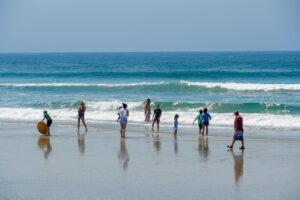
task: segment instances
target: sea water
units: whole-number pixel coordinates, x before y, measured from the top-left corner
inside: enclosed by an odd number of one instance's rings
[[[244,118],[245,125],[260,128],[279,128],[300,129],[300,52],[159,52],[151,53],[66,53],[0,54],[0,121],[34,121],[42,119],[42,112],[46,109],[54,121],[76,121],[78,107],[81,100],[84,100],[87,106],[86,117],[87,121],[94,122],[104,121],[108,123],[116,123],[118,107],[124,102],[128,104],[130,113],[129,123],[143,123],[144,119],[143,105],[148,98],[152,99],[151,109],[155,109],[155,105],[160,104],[163,112],[162,117],[162,125],[170,125],[176,113],[180,115],[179,120],[180,126],[190,126],[200,109],[207,107],[212,117],[211,126],[232,126],[233,120],[233,112],[238,109]]]

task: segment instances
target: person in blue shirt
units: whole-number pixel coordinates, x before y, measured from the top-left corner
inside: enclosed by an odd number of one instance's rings
[[[177,114],[175,114],[174,119],[174,128],[173,126],[174,134],[173,132],[175,138],[177,135],[178,125],[178,121],[179,115]]]
[[[204,112],[202,116],[203,125],[204,129],[206,135],[208,135],[208,131],[209,121],[210,120],[212,119],[209,113],[208,114],[208,109],[206,108],[204,108]]]

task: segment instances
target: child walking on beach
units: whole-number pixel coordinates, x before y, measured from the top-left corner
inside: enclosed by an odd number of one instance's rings
[[[150,103],[151,105],[151,100],[149,99],[147,99],[147,101],[144,107],[145,113],[145,122],[149,122],[150,120],[151,112],[151,108]]]
[[[83,101],[82,102],[81,100],[80,105],[78,109],[78,125],[77,123],[78,132],[79,134],[80,128],[80,120],[81,120],[86,130],[86,132],[88,131],[85,121],[85,117],[84,117],[85,115],[86,107]]]
[[[205,131],[206,136],[208,135],[208,131],[209,121],[210,120],[212,119],[209,113],[208,114],[208,109],[206,108],[204,108],[204,114],[202,115],[203,127]]]
[[[202,135],[204,134],[203,129],[202,118],[203,110],[199,110],[199,113],[194,120],[193,123],[194,124],[196,120],[198,120],[199,134],[200,135],[204,136]]]
[[[47,133],[44,135],[49,136],[50,136],[50,127],[52,123],[52,119],[51,118],[47,112],[47,110],[44,110],[43,114],[44,118],[40,121],[44,121],[46,118],[47,122],[46,125],[47,123]]]
[[[178,121],[179,115],[177,114],[175,114],[174,119],[174,125],[173,130],[174,128],[174,133],[173,133],[176,138],[177,134],[178,126]]]
[[[127,119],[129,115],[129,112],[127,108],[127,104],[123,103],[122,102],[123,108],[121,108],[119,112],[120,120],[119,119],[120,123],[120,134],[122,138],[125,138],[125,134],[127,123]]]
[[[239,111],[237,111],[233,114],[235,115],[234,124],[234,134],[233,139],[231,145],[226,146],[231,149],[233,148],[235,141],[240,140],[242,144],[243,145],[239,148],[241,149],[245,149],[244,143],[243,132],[244,134],[243,123],[243,119],[241,115],[239,115]]]
[[[159,133],[159,126],[160,120],[162,113],[161,108],[160,110],[160,105],[157,105],[157,107],[154,111],[154,113],[152,119],[153,120],[152,127],[152,131],[154,131],[154,129],[153,129],[155,122],[157,125],[157,129]]]

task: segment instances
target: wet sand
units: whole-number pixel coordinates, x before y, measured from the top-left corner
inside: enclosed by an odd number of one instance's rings
[[[92,128],[88,133],[77,136],[76,127],[66,126],[52,126],[52,137],[39,136],[33,124],[0,123],[0,200],[14,199],[119,199],[237,199],[300,199],[300,174],[299,165],[300,141],[261,139],[253,138],[246,140],[246,150],[242,151],[238,149],[239,142],[233,151],[228,151],[226,145],[230,143],[231,138],[210,136],[206,138],[200,138],[195,134],[179,134],[176,140],[169,134],[151,135],[149,131],[128,132],[125,140],[120,139],[118,129],[113,130]],[[209,130],[213,133],[213,129]]]

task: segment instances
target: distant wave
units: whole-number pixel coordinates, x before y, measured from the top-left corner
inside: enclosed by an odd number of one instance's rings
[[[158,87],[162,86],[169,87],[192,87],[210,89],[223,89],[228,90],[251,91],[268,91],[285,90],[300,91],[300,84],[279,84],[257,83],[248,83],[226,82],[201,82],[183,81],[185,80],[178,82],[163,82],[165,81],[157,82],[147,82],[125,83],[111,83],[113,84],[105,83],[0,83],[0,87],[22,87],[27,88],[34,87],[38,88],[39,87],[97,87],[102,88],[125,87],[150,87],[148,86]]]
[[[166,83],[164,82],[159,82],[155,83],[147,82],[140,82],[138,83],[123,83],[125,84],[120,83],[110,84],[100,83],[96,84],[92,83],[1,83],[0,86],[5,87],[129,87],[142,86],[161,85]]]
[[[263,91],[282,90],[300,90],[300,84],[273,84],[253,83],[239,83],[231,82],[233,83],[211,82],[197,82],[185,81],[181,81],[179,82],[183,85],[190,86],[194,86],[208,88],[220,88],[230,90],[242,90],[259,91]]]

